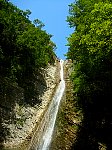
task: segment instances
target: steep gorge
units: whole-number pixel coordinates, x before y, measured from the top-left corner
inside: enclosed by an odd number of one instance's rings
[[[41,133],[40,127],[42,122],[43,125],[42,119],[47,111],[54,94],[60,81],[60,67],[59,60],[56,59],[55,64],[53,65],[49,65],[46,69],[42,69],[42,75],[44,76],[43,81],[40,75],[40,78],[38,75],[38,84],[35,84],[39,87],[36,89],[38,89],[39,94],[38,96],[41,102],[40,104],[35,104],[34,106],[23,104],[21,105],[16,101],[14,108],[14,113],[15,118],[14,119],[11,115],[6,121],[5,117],[4,120],[3,125],[8,128],[9,133],[10,134],[5,136],[6,140],[5,139],[2,143],[4,147],[3,150],[26,150],[31,149],[32,142],[34,147],[39,136],[41,136],[40,131]],[[70,150],[70,149],[75,141],[77,132],[78,130],[78,125],[81,121],[81,117],[82,117],[80,112],[76,110],[76,102],[74,101],[73,92],[73,86],[70,80],[70,76],[72,71],[72,62],[69,60],[65,60],[64,63],[64,81],[65,79],[66,88],[63,96],[61,102],[55,125],[53,136],[49,150],[56,150],[61,149],[66,150]],[[23,94],[22,91],[19,95]],[[46,88],[45,85],[45,84],[42,83],[46,83]],[[1,111],[3,114],[3,109]],[[18,99],[21,97],[17,97]],[[38,130],[40,130],[39,132],[38,134]],[[16,120],[16,122],[13,121]],[[8,121],[10,120],[11,122]]]

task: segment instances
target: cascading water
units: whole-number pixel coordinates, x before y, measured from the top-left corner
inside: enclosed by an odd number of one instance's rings
[[[44,131],[37,147],[36,150],[49,150],[49,148],[51,141],[54,127],[56,119],[56,117],[57,115],[60,102],[61,99],[63,95],[65,87],[65,82],[63,78],[63,60],[60,60],[60,65],[61,67],[60,72],[60,76],[61,80],[56,92],[50,105],[47,112],[46,111],[45,117],[47,122],[44,124]]]
[[[49,148],[51,141],[52,137],[55,124],[56,118],[58,112],[60,101],[63,95],[65,88],[65,82],[63,78],[63,62],[65,61],[61,60],[60,61],[60,68],[61,66],[60,73],[60,78],[61,80],[54,96],[49,106],[49,107],[41,121],[39,126],[33,137],[29,146],[29,149],[27,150],[49,150]]]

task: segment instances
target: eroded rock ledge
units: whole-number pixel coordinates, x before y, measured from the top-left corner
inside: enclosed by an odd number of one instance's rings
[[[9,130],[10,134],[6,136],[6,140],[3,142],[3,146],[7,149],[13,148],[17,148],[21,147],[30,140],[32,136],[36,126],[38,126],[38,124],[47,106],[52,98],[53,93],[54,93],[58,83],[59,83],[59,63],[57,59],[54,65],[48,65],[48,67],[42,71],[44,75],[44,78],[46,82],[46,88],[44,92],[43,91],[41,80],[40,79],[40,83],[38,85],[38,92],[40,93],[39,98],[42,101],[40,105],[36,104],[33,106],[27,105],[23,106],[25,105],[20,106],[17,102],[14,108],[14,112],[16,117],[17,122],[15,123],[10,123],[10,124],[5,121],[4,120],[3,124],[5,127],[6,125]]]

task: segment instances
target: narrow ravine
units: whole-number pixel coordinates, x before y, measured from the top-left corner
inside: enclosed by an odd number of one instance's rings
[[[65,88],[65,82],[63,76],[63,65],[64,61],[62,60],[60,60],[60,82],[55,94],[50,105],[43,118],[37,133],[37,137],[36,139],[36,135],[34,141],[32,139],[31,148],[30,146],[29,150],[49,150],[49,148],[52,138],[54,128],[57,114],[58,112],[60,101],[63,95]]]

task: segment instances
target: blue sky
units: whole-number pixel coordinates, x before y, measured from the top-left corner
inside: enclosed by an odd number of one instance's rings
[[[17,6],[21,9],[24,10],[29,9],[32,13],[30,16],[30,20],[38,19],[42,21],[45,25],[46,26],[42,29],[45,30],[46,30],[46,32],[54,36],[50,39],[56,44],[57,48],[56,51],[56,55],[61,59],[65,59],[64,53],[65,55],[68,50],[68,47],[64,45],[68,44],[67,43],[67,38],[73,31],[73,29],[71,29],[66,21],[67,17],[69,14],[69,6],[67,6],[75,1],[73,0],[10,0],[13,4]]]

